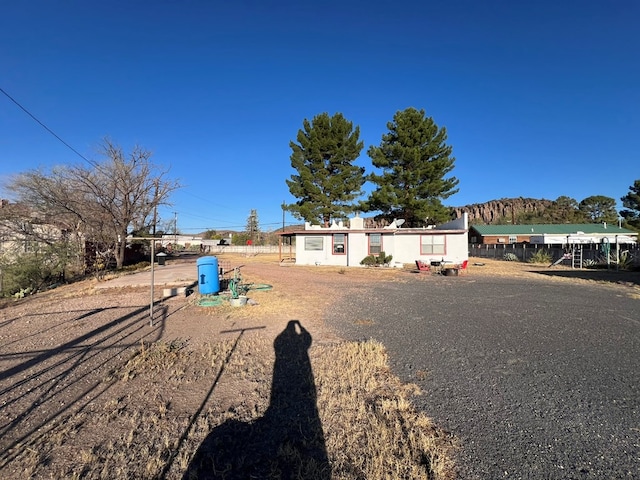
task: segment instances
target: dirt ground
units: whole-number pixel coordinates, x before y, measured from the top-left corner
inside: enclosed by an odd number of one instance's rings
[[[427,282],[439,281],[437,276],[404,269],[280,266],[274,257],[259,257],[224,259],[241,263],[244,282],[272,285],[270,290],[249,290],[250,305],[237,309],[225,303],[215,307],[199,306],[197,294],[161,299],[158,291],[152,325],[149,317],[150,289],[128,287],[97,289],[94,279],[69,285],[23,299],[4,303],[0,313],[0,468],[3,478],[127,478],[127,472],[100,471],[100,466],[109,464],[121,446],[143,445],[152,428],[168,428],[163,423],[169,409],[177,432],[204,408],[252,416],[268,395],[274,357],[272,343],[291,320],[299,320],[312,337],[314,347],[339,344],[341,340],[323,324],[323,316],[337,299],[369,290],[375,281],[405,281],[412,276]],[[639,273],[573,271],[559,266],[552,269],[524,264],[478,259],[470,259],[467,281],[478,275],[518,275],[541,281],[596,281],[640,298]],[[151,478],[179,478],[189,458],[155,458],[152,451],[141,456],[169,464],[161,466],[148,463],[140,468]],[[191,354],[212,359],[206,368],[184,359]],[[226,375],[216,359],[225,357],[229,368]],[[172,449],[186,439],[172,433]],[[147,360],[144,370],[135,362],[141,357]],[[164,345],[162,355],[151,349],[159,344]],[[121,438],[126,431],[131,438]],[[226,352],[213,352],[222,347]]]

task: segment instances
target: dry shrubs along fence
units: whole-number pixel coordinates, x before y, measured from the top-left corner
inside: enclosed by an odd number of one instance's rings
[[[516,256],[519,261],[528,262],[535,254],[541,250],[549,253],[554,260],[560,259],[565,252],[564,248],[554,245],[514,244],[496,244],[492,245],[474,244],[469,244],[469,255],[473,257],[496,259],[504,259],[506,254],[512,254]],[[582,257],[584,262],[595,263],[606,262],[606,257],[601,249],[599,244],[582,244],[583,253]],[[633,268],[640,268],[640,246],[636,245],[620,245],[620,252],[628,251],[629,265]],[[615,256],[615,245],[611,245],[611,254]]]

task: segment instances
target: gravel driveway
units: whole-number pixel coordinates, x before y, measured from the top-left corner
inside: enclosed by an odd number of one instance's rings
[[[425,393],[415,399],[417,406],[460,439],[459,476],[464,479],[530,478],[535,479],[640,478],[640,301],[631,288],[561,281],[475,276],[448,277],[414,275],[405,282],[376,284],[372,296],[353,296],[337,305],[329,316],[328,323],[347,339],[377,338],[387,346],[394,371],[404,380],[418,384]]]

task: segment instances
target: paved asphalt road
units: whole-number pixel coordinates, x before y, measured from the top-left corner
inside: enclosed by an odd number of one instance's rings
[[[417,405],[441,427],[460,438],[462,449],[457,458],[460,479],[617,479],[640,478],[640,299],[632,299],[624,290],[577,283],[474,276],[417,278],[417,274],[405,283],[376,284],[370,295],[353,296],[335,308],[328,322],[348,339],[376,338],[388,348],[392,368],[403,380],[418,384],[425,393],[415,399]]]

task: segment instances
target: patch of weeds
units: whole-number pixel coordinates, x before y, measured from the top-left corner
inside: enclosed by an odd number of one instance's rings
[[[314,358],[314,369],[318,391],[318,408],[325,431],[326,446],[332,469],[332,476],[336,478],[409,478],[442,479],[453,478],[454,466],[451,455],[458,445],[451,435],[436,428],[429,418],[416,411],[410,398],[420,393],[417,386],[402,384],[389,370],[386,352],[383,345],[374,341],[369,341],[319,348]]]
[[[135,264],[123,266],[119,271],[120,272],[134,272],[143,270],[151,266],[149,261],[143,261]]]
[[[624,251],[619,254],[617,265],[618,263],[618,268],[624,270],[633,270],[633,262],[632,257],[629,252],[630,251]]]
[[[228,365],[229,373],[245,380],[254,381],[260,381],[265,378],[269,378],[272,373],[272,362],[273,360],[271,356],[272,348],[271,344],[263,339],[257,338],[248,338],[241,342],[231,358]]]
[[[551,254],[543,249],[540,249],[535,252],[535,254],[530,257],[528,261],[529,263],[538,264],[549,264],[554,260]]]
[[[120,373],[120,377],[124,382],[132,379],[140,372],[145,370],[150,371],[167,371],[179,361],[181,357],[189,354],[184,350],[189,341],[186,340],[176,339],[169,342],[159,342],[146,344],[142,341],[139,349],[134,352],[131,358],[123,368]],[[180,374],[180,370],[174,370],[174,373]]]

